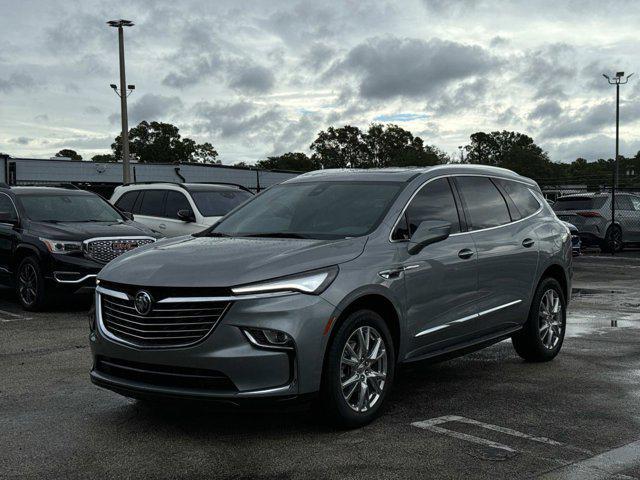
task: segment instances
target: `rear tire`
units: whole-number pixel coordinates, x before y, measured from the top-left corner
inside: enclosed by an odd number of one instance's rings
[[[608,228],[604,239],[601,244],[600,248],[603,253],[617,253],[622,251],[624,247],[622,232],[621,227],[615,225]]]
[[[23,309],[29,311],[40,311],[46,307],[48,300],[45,290],[45,283],[39,263],[36,257],[28,256],[19,263],[16,273],[15,284],[16,294]]]
[[[537,288],[532,302],[528,319],[523,329],[511,338],[517,354],[527,361],[536,362],[543,362],[552,360],[559,352],[563,343],[566,327],[566,303],[562,289],[558,281],[553,278],[547,277],[541,281]]]
[[[395,351],[390,331],[381,316],[371,310],[358,310],[347,317],[338,328],[327,350],[320,395],[320,407],[327,418],[336,425],[345,428],[360,427],[370,422],[380,413],[393,382],[395,367]]]

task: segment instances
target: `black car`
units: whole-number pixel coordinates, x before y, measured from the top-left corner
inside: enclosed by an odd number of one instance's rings
[[[15,286],[18,298],[23,308],[30,310],[41,310],[55,292],[74,292],[86,287],[94,287],[96,274],[112,259],[141,245],[152,243],[161,235],[129,218],[96,194],[77,189],[46,187],[10,187],[3,184],[0,188],[0,282]]]

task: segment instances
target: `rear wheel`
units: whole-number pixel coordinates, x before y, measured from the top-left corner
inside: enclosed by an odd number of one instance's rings
[[[602,242],[601,246],[601,250],[606,253],[610,253],[612,252],[616,253],[622,251],[624,246],[622,231],[620,227],[616,225],[608,227],[605,238]]]
[[[39,263],[35,257],[30,256],[23,259],[18,266],[15,283],[16,287],[16,294],[21,305],[25,310],[32,311],[37,311],[42,309],[46,306],[47,300],[45,289],[44,280]]]
[[[395,356],[394,347],[389,330],[385,322],[377,313],[367,310],[361,310],[353,313],[340,325],[329,347],[324,369],[320,400],[322,409],[332,422],[344,427],[356,427],[364,425],[373,420],[380,412],[393,381],[395,366]]]
[[[527,322],[523,329],[511,338],[517,353],[526,361],[540,362],[552,360],[559,353],[564,339],[566,324],[566,302],[560,284],[553,278],[545,278],[540,282],[534,297]]]

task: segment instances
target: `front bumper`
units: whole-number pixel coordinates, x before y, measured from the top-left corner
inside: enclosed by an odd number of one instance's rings
[[[104,265],[95,261],[82,257],[78,256],[55,254],[51,254],[46,261],[45,270],[45,278],[53,287],[73,290],[88,287],[95,287],[96,277]]]
[[[237,297],[212,331],[201,341],[191,346],[170,348],[136,347],[117,340],[106,331],[101,318],[100,293],[96,291],[96,320],[90,339],[93,361],[91,379],[95,384],[128,396],[176,397],[237,403],[244,399],[286,399],[313,393],[319,391],[325,347],[328,337],[324,335],[326,324],[335,312],[335,307],[319,296],[296,294],[263,298]],[[293,338],[294,348],[287,350],[268,349],[254,346],[243,332],[242,327],[265,328],[285,332]],[[184,382],[167,382],[165,377],[148,371],[168,371],[174,372],[178,369],[193,378],[193,372],[207,372],[228,379],[219,386],[184,386]],[[104,358],[137,370],[136,376],[120,374],[123,370],[103,368]]]

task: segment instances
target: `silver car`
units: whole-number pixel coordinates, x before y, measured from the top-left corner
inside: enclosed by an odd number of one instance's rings
[[[314,398],[326,416],[345,426],[359,426],[371,421],[381,410],[390,391],[398,364],[461,354],[511,337],[516,352],[527,361],[551,361],[561,349],[565,331],[565,314],[571,288],[571,241],[569,232],[548,207],[535,182],[504,169],[476,166],[448,165],[421,169],[327,170],[302,175],[260,193],[201,234],[168,239],[134,251],[108,264],[100,273],[96,293],[96,314],[89,333],[93,361],[92,382],[127,396],[146,399],[171,397],[214,400],[233,405],[259,400],[288,401]]]
[[[583,193],[559,197],[553,206],[554,210],[559,218],[576,226],[584,245],[599,246],[604,252],[621,251],[626,244],[640,242],[640,196],[629,193],[616,193],[616,222],[612,225],[611,193]]]

